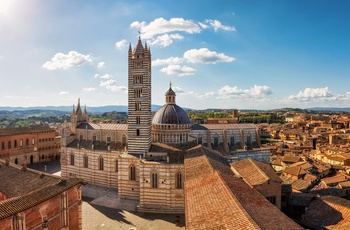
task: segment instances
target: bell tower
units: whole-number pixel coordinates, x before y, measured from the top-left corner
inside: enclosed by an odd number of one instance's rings
[[[136,46],[133,51],[130,43],[128,54],[128,152],[131,154],[142,154],[149,151],[151,144],[151,121],[152,117],[151,110],[151,54],[146,43],[143,47],[140,37]]]

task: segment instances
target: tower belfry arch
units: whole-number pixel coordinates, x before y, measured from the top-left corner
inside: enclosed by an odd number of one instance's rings
[[[149,151],[151,144],[151,120],[152,116],[151,111],[151,54],[146,43],[143,47],[141,39],[139,35],[138,43],[133,50],[131,44],[129,45],[128,56],[128,152],[131,154],[142,154]]]

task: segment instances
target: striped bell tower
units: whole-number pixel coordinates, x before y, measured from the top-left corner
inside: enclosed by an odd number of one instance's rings
[[[136,46],[133,51],[130,43],[128,54],[128,152],[135,155],[144,153],[149,151],[151,144],[151,121],[152,117],[151,110],[151,54],[146,43],[143,47],[140,37]]]

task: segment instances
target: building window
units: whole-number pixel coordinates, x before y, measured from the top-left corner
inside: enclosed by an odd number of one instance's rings
[[[66,191],[61,194],[60,206],[61,210],[60,216],[61,222],[61,227],[67,227],[68,225],[68,202],[67,193]]]
[[[136,135],[139,136],[140,136],[140,130],[138,129],[136,129]]]
[[[118,160],[115,160],[115,172],[118,172]]]
[[[83,166],[84,168],[88,168],[88,156],[86,155],[84,155],[83,160]]]
[[[198,138],[197,142],[198,140],[198,144],[202,144],[203,140],[202,141],[202,137],[198,137]]]
[[[5,142],[2,142],[1,146],[2,150],[5,150]]]
[[[17,148],[17,140],[14,140],[14,148]]]
[[[251,135],[247,136],[247,145],[250,146],[251,144],[251,136],[249,136]]]
[[[233,135],[231,138],[230,136],[230,145],[233,146],[235,145],[234,139]]]
[[[32,138],[32,145],[35,145],[35,140],[36,139]]]
[[[95,134],[93,137],[93,142],[96,142],[96,138],[97,139]]]
[[[11,141],[8,141],[8,149],[11,149]]]
[[[29,140],[30,139],[26,138],[26,146],[30,145],[29,144]]]
[[[276,203],[276,197],[274,196],[269,196],[271,197],[266,197],[267,200],[271,202],[271,203],[275,205]]]
[[[70,165],[74,165],[74,155],[72,152],[70,155]],[[44,155],[43,154],[43,156],[44,156]]]
[[[103,158],[101,155],[99,158],[99,162],[98,166],[99,170],[104,170],[104,163]]]
[[[219,141],[218,137],[214,137],[214,147],[218,147],[219,145]]]
[[[152,173],[151,174],[151,187],[154,188],[158,188],[158,173],[154,172]]]
[[[24,146],[23,145],[23,141],[24,140],[20,139],[20,147]]]
[[[129,180],[134,180],[135,182],[136,178],[136,170],[135,166],[131,165],[133,166],[130,166],[129,171]]]
[[[137,102],[136,104],[135,102],[135,111],[141,111],[141,103]]]
[[[136,116],[136,124],[140,124],[141,123],[140,120],[141,122],[140,116]]]
[[[111,143],[111,137],[107,137],[107,143]]]
[[[83,135],[81,133],[80,136],[79,140],[82,141],[83,139]]]
[[[177,174],[176,172],[175,179],[175,185],[176,189],[182,189],[183,187],[183,177],[182,173],[178,172]]]
[[[126,137],[127,136],[123,135],[122,140],[122,146],[126,146]]]

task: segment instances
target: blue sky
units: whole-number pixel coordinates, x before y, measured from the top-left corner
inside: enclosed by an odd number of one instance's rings
[[[1,81],[0,106],[21,106],[72,105],[80,98],[82,103],[88,106],[127,105],[127,52],[129,44],[136,45],[139,31],[143,42],[147,42],[152,54],[152,104],[164,105],[164,94],[171,80],[177,96],[177,104],[183,107],[198,109],[212,108],[261,109],[270,109],[288,107],[308,108],[313,107],[350,107],[350,1],[299,0],[251,1],[198,1],[121,1],[53,0],[49,1],[39,0],[0,0],[0,77]]]

